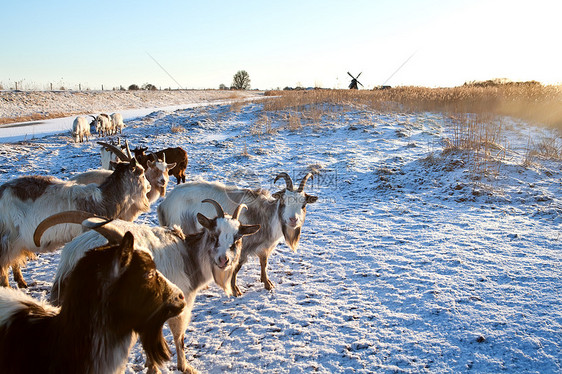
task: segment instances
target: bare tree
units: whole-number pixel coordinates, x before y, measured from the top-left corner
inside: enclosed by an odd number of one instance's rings
[[[250,78],[248,73],[244,70],[240,70],[234,75],[232,84],[232,88],[237,89],[245,90],[250,88]]]

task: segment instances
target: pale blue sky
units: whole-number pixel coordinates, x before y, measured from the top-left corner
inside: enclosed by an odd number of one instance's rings
[[[217,88],[221,84],[230,85],[235,72],[242,69],[249,72],[253,88],[265,89],[297,85],[346,88],[349,82],[346,72],[362,73],[360,80],[366,88],[383,84],[406,59],[414,54],[410,61],[386,83],[391,85],[456,86],[468,81],[504,77],[516,80],[537,80],[547,83],[562,83],[562,56],[560,23],[561,5],[556,1],[485,0],[463,1],[432,0],[422,1],[405,0],[361,1],[184,1],[10,1],[2,0],[0,64],[0,83],[6,88],[21,80],[24,88],[45,88],[50,83],[68,88],[87,87],[95,89],[150,82],[161,88],[178,86],[147,54],[151,55],[185,88]]]

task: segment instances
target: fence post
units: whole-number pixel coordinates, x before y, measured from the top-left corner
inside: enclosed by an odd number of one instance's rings
[[[81,84],[79,84],[79,91],[81,91]]]
[[[101,85],[102,91],[104,91],[104,87],[103,84]]]
[[[18,82],[15,82],[15,89],[17,92],[18,88]]]
[[[53,85],[54,84],[50,83],[50,90],[53,91]]]

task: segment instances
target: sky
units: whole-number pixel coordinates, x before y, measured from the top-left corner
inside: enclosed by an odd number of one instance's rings
[[[468,81],[506,78],[517,81],[535,80],[548,84],[562,84],[562,57],[560,19],[562,6],[553,0],[522,1],[518,0],[400,0],[338,1],[323,0],[247,1],[71,1],[27,1],[1,0],[0,84],[7,90],[17,85],[24,89],[67,88],[98,89],[149,83],[161,88],[218,88],[222,84],[230,87],[234,73],[240,70],[248,71],[253,89],[270,89],[299,86],[308,87],[347,88],[351,78],[346,73],[361,74],[359,80],[367,90],[379,85],[442,87],[458,86]]]

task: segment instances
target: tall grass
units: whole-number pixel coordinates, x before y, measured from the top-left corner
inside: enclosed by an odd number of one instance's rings
[[[381,111],[419,112],[470,113],[481,115],[492,115],[509,116],[529,122],[562,129],[562,91],[560,86],[544,86],[535,82],[500,84],[490,85],[468,84],[464,86],[451,88],[397,87],[384,90],[321,90],[299,91],[268,91],[265,95],[278,97],[265,103],[264,110],[269,111],[283,110],[291,108],[303,112],[312,108],[325,108],[326,104],[339,105],[356,105],[365,106],[371,109]]]

